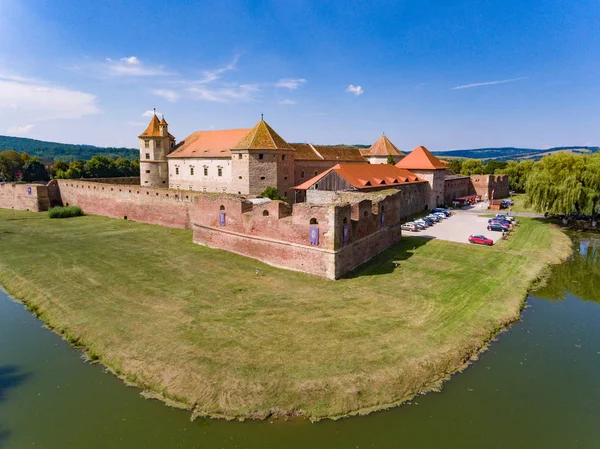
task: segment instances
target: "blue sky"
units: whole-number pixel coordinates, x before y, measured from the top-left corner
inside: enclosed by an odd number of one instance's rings
[[[372,144],[384,131],[402,151],[423,145],[433,150],[498,146],[548,147],[562,145],[600,145],[600,6],[593,0],[415,1],[193,1],[144,1],[0,0],[0,133],[71,143],[137,147],[137,137],[149,120],[144,114],[153,108],[164,115],[178,141],[196,130],[252,127],[261,115],[289,142]]]

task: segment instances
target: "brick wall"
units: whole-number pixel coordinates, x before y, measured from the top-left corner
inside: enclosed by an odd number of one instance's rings
[[[445,180],[444,197],[444,202],[446,205],[450,205],[454,199],[470,195],[472,190],[471,180],[467,175],[463,177],[455,177],[449,178]]]
[[[0,208],[24,210],[39,212],[48,210],[50,206],[50,201],[48,193],[48,188],[44,185],[34,184],[0,183]]]
[[[78,205],[85,213],[122,219],[126,218],[131,220],[162,225],[167,227],[182,228],[189,228],[190,224],[188,211],[195,195],[190,192],[168,190],[161,188],[149,188],[138,186],[100,183],[94,182],[70,180],[56,180],[63,205]]]
[[[472,186],[471,194],[476,194],[485,197],[491,198],[493,191],[493,197],[496,199],[509,197],[508,175],[472,175],[470,178]]]

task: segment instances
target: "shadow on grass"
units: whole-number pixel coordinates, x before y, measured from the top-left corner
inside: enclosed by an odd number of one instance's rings
[[[7,442],[11,435],[11,432],[0,427],[0,448],[4,448]]]
[[[415,237],[411,236],[407,237],[403,236],[401,240],[384,251],[369,261],[343,276],[342,279],[352,279],[364,276],[372,276],[392,273],[398,268],[401,262],[410,258],[420,247],[425,245],[433,239],[420,237]]]

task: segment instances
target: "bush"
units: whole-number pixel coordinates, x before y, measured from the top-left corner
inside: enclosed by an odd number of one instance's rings
[[[85,215],[79,206],[72,206],[62,207],[54,207],[49,209],[48,213],[50,218],[66,218],[80,216]]]

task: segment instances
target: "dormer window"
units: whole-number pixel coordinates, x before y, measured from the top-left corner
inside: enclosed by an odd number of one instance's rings
[[[144,140],[144,146],[145,148],[149,148],[150,146],[150,141],[148,140]]]
[[[259,156],[259,160],[263,160],[264,156],[264,154],[260,153]]]

